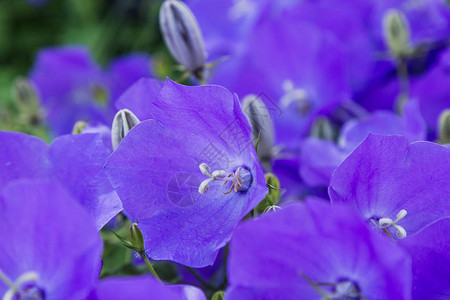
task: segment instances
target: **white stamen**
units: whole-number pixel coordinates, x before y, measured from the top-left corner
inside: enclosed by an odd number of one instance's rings
[[[214,176],[211,173],[209,166],[205,163],[201,163],[199,166],[200,169],[202,174],[206,175],[210,177]]]
[[[298,102],[302,110],[307,108],[309,104],[307,98],[307,93],[304,89],[295,88],[293,82],[290,80],[285,80],[282,85],[285,92],[285,93],[280,100],[280,105],[283,107],[287,107],[291,104],[295,102]]]
[[[385,229],[389,227],[392,227],[396,229],[396,234],[397,238],[402,239],[406,237],[407,233],[405,229],[401,226],[397,224],[400,221],[404,219],[407,214],[407,211],[403,208],[397,215],[395,220],[393,221],[392,219],[388,218],[382,218],[378,220],[380,228]]]
[[[203,194],[207,192],[209,188],[209,183],[215,180],[213,179],[215,178],[209,178],[205,180],[200,183],[198,190],[200,194]]]
[[[223,170],[216,170],[211,173],[210,167],[205,163],[201,163],[199,166],[201,173],[209,177],[211,177],[201,182],[199,186],[198,190],[200,194],[203,194],[207,192],[209,188],[209,183],[213,182],[212,181],[224,179],[227,173]]]
[[[238,192],[243,186],[244,181],[240,176],[240,168],[237,169],[236,173],[232,172],[227,174],[227,172],[223,170],[216,170],[211,173],[210,168],[206,163],[202,163],[198,166],[203,174],[209,177],[209,178],[201,182],[198,189],[199,193],[203,194],[207,192],[209,188],[209,184],[214,181],[223,181],[222,185],[223,185],[229,182],[232,184],[229,191],[224,194],[228,194],[232,191]],[[245,188],[248,189],[248,186]]]
[[[406,237],[407,235],[406,230],[401,226],[394,224],[393,227],[397,230],[396,234],[399,239],[402,239]]]
[[[396,218],[397,216],[397,218],[395,222],[397,222],[401,220],[407,215],[407,211],[404,209],[403,209],[397,214]]]
[[[281,209],[281,207],[276,205],[272,205],[267,207],[266,207],[263,212],[263,213],[274,212],[279,209]]]
[[[223,178],[226,176],[226,172],[223,170],[217,170],[212,173],[212,177],[216,179]]]
[[[391,226],[393,224],[393,220],[389,218],[381,218],[379,221],[379,225],[384,227],[389,226]]]
[[[18,290],[23,283],[30,282],[30,281],[35,282],[39,279],[39,275],[35,272],[26,272],[17,278],[17,279],[14,283],[9,289],[3,296],[2,300],[11,300],[16,298],[16,294]]]

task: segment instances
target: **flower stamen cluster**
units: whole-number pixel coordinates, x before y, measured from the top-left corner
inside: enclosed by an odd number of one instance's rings
[[[406,237],[407,233],[405,229],[401,226],[397,224],[400,221],[407,215],[407,211],[403,208],[397,215],[395,220],[393,220],[389,218],[383,218],[379,219],[378,224],[378,228],[382,229],[384,231],[388,234],[387,230],[391,227],[395,229],[396,231],[396,235],[398,239],[402,239]]]
[[[233,190],[237,193],[243,186],[244,180],[240,176],[241,168],[238,168],[235,172],[231,172],[227,174],[225,170],[218,170],[211,172],[210,167],[206,163],[202,163],[198,166],[203,174],[209,177],[209,178],[201,182],[198,190],[200,194],[204,194],[209,188],[209,184],[214,181],[223,181],[221,185],[224,185],[231,182],[230,190],[222,193],[226,194],[230,194]]]

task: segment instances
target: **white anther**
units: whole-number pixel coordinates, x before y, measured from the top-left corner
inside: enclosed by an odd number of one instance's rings
[[[397,230],[396,232],[397,238],[402,239],[406,237],[407,235],[406,230],[401,226],[395,224],[391,225]]]
[[[214,178],[209,178],[205,180],[200,183],[198,190],[200,194],[203,194],[207,192],[209,188],[209,183],[215,180]]]
[[[397,214],[396,218],[397,217],[395,221],[393,222],[396,223],[401,220],[407,215],[407,211],[404,209],[403,209]]]
[[[201,163],[199,166],[200,169],[202,174],[206,175],[207,176],[212,177],[213,175],[211,173],[209,166],[205,163]]]
[[[212,177],[215,179],[221,179],[225,177],[226,176],[226,172],[223,170],[217,170],[212,173]]]
[[[379,225],[383,227],[391,226],[393,224],[393,220],[389,218],[381,218],[379,221]]]
[[[283,107],[288,107],[291,103],[298,102],[301,106],[306,108],[308,104],[307,97],[307,93],[305,90],[301,89],[295,88],[292,81],[290,80],[285,80],[282,85],[283,85],[283,89],[285,93],[280,100],[280,105]]]
[[[401,226],[397,224],[400,221],[404,219],[408,212],[404,209],[402,209],[397,215],[395,220],[393,221],[392,219],[388,218],[382,218],[378,221],[380,228],[385,229],[388,227],[392,227],[395,228],[397,238],[402,239],[406,237],[407,233],[405,229]]]

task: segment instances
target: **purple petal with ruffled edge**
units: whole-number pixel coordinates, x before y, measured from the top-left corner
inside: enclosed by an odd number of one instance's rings
[[[122,206],[120,200],[110,184],[103,168],[105,163],[109,156],[110,152],[105,146],[101,134],[93,134],[67,135],[56,138],[50,147],[38,138],[21,133],[11,132],[0,132],[0,140],[3,146],[0,158],[0,183],[4,185],[15,180],[27,178],[33,179],[56,178],[70,192],[72,197],[81,203],[90,214],[99,230],[110,220],[122,210]]]
[[[404,240],[399,241],[399,245],[406,249],[411,254],[413,271],[413,281],[412,300],[433,299],[450,299],[450,234],[450,219],[447,218],[437,222],[428,227],[418,234],[412,237],[405,238]]]
[[[331,141],[322,140],[312,137],[306,139],[302,142],[301,149],[301,156],[300,173],[304,182],[311,186],[328,186],[332,175],[334,171],[341,163],[370,133],[383,134],[395,134],[404,135],[411,142],[419,140],[424,140],[426,136],[426,126],[421,116],[417,101],[408,101],[404,106],[404,114],[400,116],[392,112],[386,111],[377,111],[363,119],[353,119],[346,122],[341,129],[337,144]]]
[[[122,141],[119,147],[111,156],[106,166],[106,171],[111,183],[118,193],[126,211],[134,220],[138,220],[149,256],[154,259],[167,259],[194,267],[204,267],[213,263],[219,249],[227,243],[235,226],[246,214],[262,200],[267,192],[264,176],[258,162],[254,148],[250,138],[250,127],[236,97],[224,88],[216,86],[186,87],[167,80],[158,98],[153,104],[151,111],[153,120],[147,120],[134,127]],[[236,171],[239,166],[249,170],[252,178],[248,180],[249,190],[224,194],[231,185],[221,186],[219,182],[212,182],[208,191],[204,195],[198,192],[200,182],[208,178],[199,171],[200,163],[207,163],[213,170],[224,170],[227,174]]]
[[[101,281],[96,289],[90,296],[89,300],[108,300],[112,299],[119,300],[127,300],[131,299],[136,300],[206,300],[204,293],[199,289],[195,287],[186,285],[165,285],[150,276],[142,276],[138,277],[118,278],[108,278]]]
[[[128,109],[134,113],[141,121],[152,118],[151,111],[152,111],[153,103],[157,98],[164,83],[153,79],[148,79],[144,78],[139,80],[128,89],[123,94],[116,102],[115,106],[117,110],[124,109]]]
[[[22,180],[14,182],[3,188],[0,194],[0,234],[5,242],[0,244],[0,269],[13,281],[25,273],[34,272],[38,273],[37,287],[45,292],[45,299],[83,299],[94,286],[98,279],[101,266],[102,241],[91,219],[80,205],[56,182]],[[0,280],[0,295],[4,294],[8,287]]]
[[[231,243],[228,269],[230,286],[227,291],[227,298],[232,299],[324,299],[307,281],[306,277],[315,282],[336,284],[341,281],[350,281],[357,285],[361,294],[371,299],[408,299],[410,294],[411,280],[411,268],[410,257],[391,241],[385,239],[368,227],[362,219],[352,210],[340,205],[331,206],[325,202],[309,201],[305,204],[296,203],[256,220],[248,221],[238,228],[234,234]],[[321,285],[320,288],[328,293],[332,292],[330,287]]]
[[[95,222],[96,226],[99,230],[122,210],[122,205],[120,200],[108,180],[103,167],[111,152],[104,145],[101,134],[88,134],[70,135],[61,136],[54,140],[49,149],[49,158],[52,166],[51,173],[70,191],[72,196],[80,202],[86,209]]]
[[[350,120],[342,127],[338,142],[340,147],[349,153],[355,149],[370,133],[387,135],[390,134],[396,134],[405,136],[409,142],[412,142],[426,139],[426,125],[421,115],[417,101],[410,100],[404,104],[403,114],[401,116],[389,111],[376,111],[365,119],[359,120]]]
[[[417,142],[410,144],[405,137],[397,136],[384,136],[370,134],[347,158],[334,172],[329,189],[330,196],[333,203],[344,203],[357,209],[367,219],[389,218],[395,220],[398,213],[404,208],[408,214],[399,223],[406,231],[408,235],[413,235],[433,223],[450,215],[450,204],[448,200],[450,196],[450,150],[437,144],[429,142]]]

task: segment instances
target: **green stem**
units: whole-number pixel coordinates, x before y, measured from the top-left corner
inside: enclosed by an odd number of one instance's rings
[[[146,264],[148,268],[153,275],[156,279],[161,280],[152,266],[146,254],[144,257],[144,259]]]
[[[408,72],[407,63],[406,59],[402,58],[400,58],[397,63],[397,74],[400,84],[400,100],[398,104],[398,109],[401,114],[403,111],[403,107],[406,101],[408,100],[410,92],[409,77]]]

